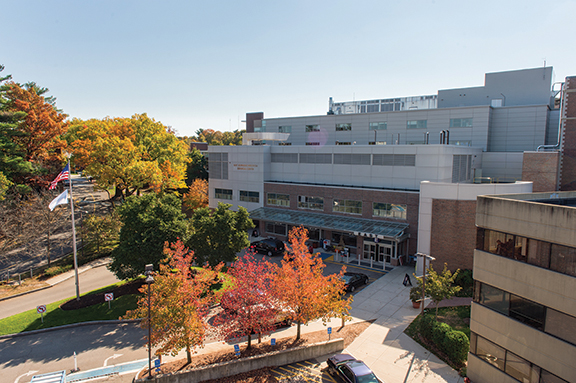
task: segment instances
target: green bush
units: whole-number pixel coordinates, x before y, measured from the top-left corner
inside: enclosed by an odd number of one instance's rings
[[[442,343],[442,350],[450,359],[454,363],[459,365],[464,363],[467,359],[467,355],[469,350],[470,345],[468,337],[462,332],[460,331],[449,330],[445,335],[445,337]]]
[[[433,316],[429,315],[425,315],[424,317],[420,319],[420,333],[423,337],[428,339],[432,339],[433,329],[434,325],[437,323]]]
[[[454,285],[460,286],[461,290],[455,294],[460,297],[472,297],[474,280],[473,279],[473,274],[472,270],[467,269],[465,270],[461,270],[456,277],[454,281]]]
[[[49,277],[64,273],[72,268],[72,265],[66,265],[62,266],[57,266],[51,267],[45,270],[44,272],[44,276]]]
[[[453,329],[448,325],[449,324],[436,322],[433,326],[432,333],[432,340],[442,351],[443,347],[443,343],[447,333]]]

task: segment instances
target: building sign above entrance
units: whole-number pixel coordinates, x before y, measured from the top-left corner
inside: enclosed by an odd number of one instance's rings
[[[258,165],[256,164],[245,164],[233,163],[234,170],[237,171],[253,171],[258,169]]]

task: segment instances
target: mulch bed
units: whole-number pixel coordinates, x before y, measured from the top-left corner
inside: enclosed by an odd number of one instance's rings
[[[74,298],[66,302],[59,307],[63,310],[74,310],[79,309],[101,303],[105,302],[104,298],[104,294],[112,292],[115,299],[123,295],[134,294],[139,294],[139,290],[141,286],[145,283],[143,279],[139,279],[120,286],[118,286],[113,289],[112,290],[100,293],[81,296],[79,301]]]

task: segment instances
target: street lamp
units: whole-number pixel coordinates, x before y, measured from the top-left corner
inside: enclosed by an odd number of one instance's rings
[[[426,254],[418,252],[416,256],[422,259],[422,278],[423,282],[422,287],[422,292],[421,311],[421,315],[423,318],[424,312],[425,293],[426,275],[426,265],[427,261],[434,261],[436,258]]]
[[[145,282],[148,286],[148,359],[149,369],[148,380],[152,379],[151,372],[151,284],[154,283],[154,279],[151,275],[153,271],[153,265],[148,263],[145,267],[145,272],[146,278]]]

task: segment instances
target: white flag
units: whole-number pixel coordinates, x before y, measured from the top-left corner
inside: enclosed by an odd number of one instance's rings
[[[68,202],[68,190],[66,190],[62,193],[52,201],[49,205],[50,210],[53,211],[56,206],[63,204],[67,204]]]

